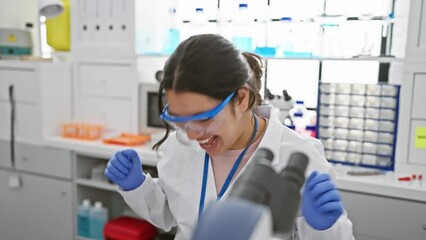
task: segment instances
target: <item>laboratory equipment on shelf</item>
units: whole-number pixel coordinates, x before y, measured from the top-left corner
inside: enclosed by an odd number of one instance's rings
[[[105,239],[112,240],[120,240],[124,239],[129,240],[154,240],[157,235],[157,229],[153,225],[146,221],[142,219],[137,219],[132,217],[124,216],[108,221],[105,226],[104,235]]]
[[[313,45],[313,40],[315,39],[314,32],[313,23],[309,22],[303,22],[298,19],[294,19],[291,17],[282,17],[279,22],[275,23],[277,29],[269,34],[271,39],[270,42],[271,46],[277,46],[277,56],[280,56],[292,58],[308,58],[312,57]]]
[[[279,40],[278,45],[279,53],[286,57],[292,56],[294,51],[294,43],[292,27],[292,18],[290,17],[282,17],[280,20],[280,28],[279,26],[280,31],[278,32]]]
[[[324,0],[322,14],[316,17],[315,20],[319,27],[317,36],[318,42],[317,47],[314,51],[313,55],[317,57],[330,57],[339,58],[343,57],[343,45],[340,25],[346,20],[346,16],[338,14],[327,14],[328,9],[327,6],[327,0]]]
[[[103,125],[97,124],[81,123],[74,122],[70,123],[66,123],[62,124],[61,136],[65,138],[70,138],[82,140],[96,140],[101,138],[103,134],[105,129]]]
[[[169,7],[167,18],[168,16],[167,22],[168,20],[168,27],[166,31],[166,36],[163,51],[164,54],[171,54],[176,48],[180,42],[180,32],[179,27],[178,20],[176,16],[176,8],[172,7],[170,9]]]
[[[215,23],[210,23],[204,11],[204,8],[195,8],[195,13],[192,19],[190,19],[190,22],[182,25],[182,40],[184,40],[190,37],[191,36],[201,34],[216,34],[217,32],[217,27]]]
[[[90,220],[89,222],[90,216],[90,211],[91,207],[90,200],[88,199],[84,199],[80,205],[78,207],[77,223],[78,231],[78,236],[83,237],[90,237]]]
[[[94,181],[100,182],[104,182],[107,183],[108,181],[104,175],[104,171],[107,165],[106,163],[101,163],[103,164],[99,164],[93,167],[92,166],[91,172],[90,179]]]
[[[141,145],[151,140],[151,135],[147,134],[148,135],[142,135],[126,133],[122,133],[122,134],[112,137],[103,139],[103,142],[107,144],[114,144],[126,146],[134,146]]]
[[[248,10],[248,4],[240,3],[239,6],[238,11],[235,17],[232,21],[232,42],[239,50],[249,52],[253,51],[253,45],[254,32],[253,34],[254,21],[251,17]]]
[[[59,4],[54,14],[57,16],[47,16],[46,23],[46,36],[47,42],[49,46],[58,51],[69,51],[71,43],[70,37],[71,33],[70,18],[70,0],[62,0],[58,1],[62,6],[62,10],[59,10]]]
[[[21,29],[14,29],[0,28],[0,56],[14,56],[31,55],[33,46],[31,32],[27,30]]]
[[[47,18],[52,18],[57,16],[63,12],[64,8],[64,1],[68,1],[66,0],[38,0],[38,7],[40,14],[41,15],[46,17]]]
[[[321,23],[320,26],[318,37],[319,40],[318,51],[317,53],[318,57],[328,57],[339,58],[343,57],[343,45],[341,32],[340,25],[336,23]]]
[[[316,126],[308,125],[307,124],[305,131],[306,134],[312,137],[316,138]]]
[[[269,35],[272,28],[271,27],[271,21],[269,17],[269,14],[265,14],[265,15],[258,18],[256,24],[257,36],[255,39],[255,53],[262,56],[267,57],[272,57],[276,55],[277,54],[277,50],[278,44],[274,43]]]
[[[410,176],[402,176],[397,178],[398,181],[403,182],[409,182],[411,185],[412,181],[414,184],[418,182],[418,186],[421,187],[422,187],[423,180],[423,176],[422,174],[416,175],[417,174],[413,174]]]
[[[397,85],[385,84],[360,84],[338,83],[320,83],[319,92],[318,114],[317,119],[319,125],[317,135],[324,145],[327,158],[329,161],[352,165],[358,165],[363,167],[376,168],[386,170],[393,170],[395,159],[395,140],[397,129],[399,91],[400,87]]]
[[[295,127],[296,131],[301,133],[305,132],[306,128],[309,124],[309,120],[308,111],[304,104],[304,101],[299,100],[297,101],[296,101],[293,107],[289,111],[290,117]]]
[[[98,239],[100,240],[104,239],[103,236],[104,227],[107,221],[108,217],[108,211],[104,206],[103,208],[102,202],[98,201],[96,201],[94,207],[93,206],[90,210],[89,215],[89,220],[90,238],[94,239]]]
[[[294,125],[291,118],[290,117],[289,112],[291,108],[292,108],[294,103],[291,96],[288,93],[286,89],[282,91],[283,95],[281,96],[272,94],[269,89],[266,89],[266,95],[267,103],[280,110],[279,118],[280,122],[288,126]]]

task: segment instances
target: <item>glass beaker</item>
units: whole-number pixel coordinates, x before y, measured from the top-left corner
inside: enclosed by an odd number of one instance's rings
[[[340,25],[335,23],[323,23],[320,25],[319,34],[319,44],[318,55],[321,57],[325,57],[340,58],[343,56],[342,39]]]

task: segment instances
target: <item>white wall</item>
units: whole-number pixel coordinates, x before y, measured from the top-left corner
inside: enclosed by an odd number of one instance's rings
[[[0,0],[0,27],[7,28],[25,28],[25,23],[30,22],[36,25],[37,21],[37,6],[38,0]]]
[[[34,46],[39,46],[38,21],[38,0],[0,0],[0,28],[15,28],[24,29],[26,23],[33,23],[34,28],[35,27],[33,35],[33,42]],[[34,49],[34,54],[38,55],[39,51],[38,48]]]

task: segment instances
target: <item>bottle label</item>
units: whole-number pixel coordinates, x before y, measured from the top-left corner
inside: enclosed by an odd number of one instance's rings
[[[78,216],[78,235],[81,236],[85,237],[89,237],[90,233],[89,224],[89,218],[86,216]]]

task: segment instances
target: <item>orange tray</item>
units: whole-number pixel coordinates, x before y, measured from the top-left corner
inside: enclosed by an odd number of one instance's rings
[[[141,145],[151,140],[151,136],[149,135],[140,135],[125,133],[123,133],[118,136],[109,138],[103,139],[103,142],[107,144],[114,144],[128,146],[132,146]]]

